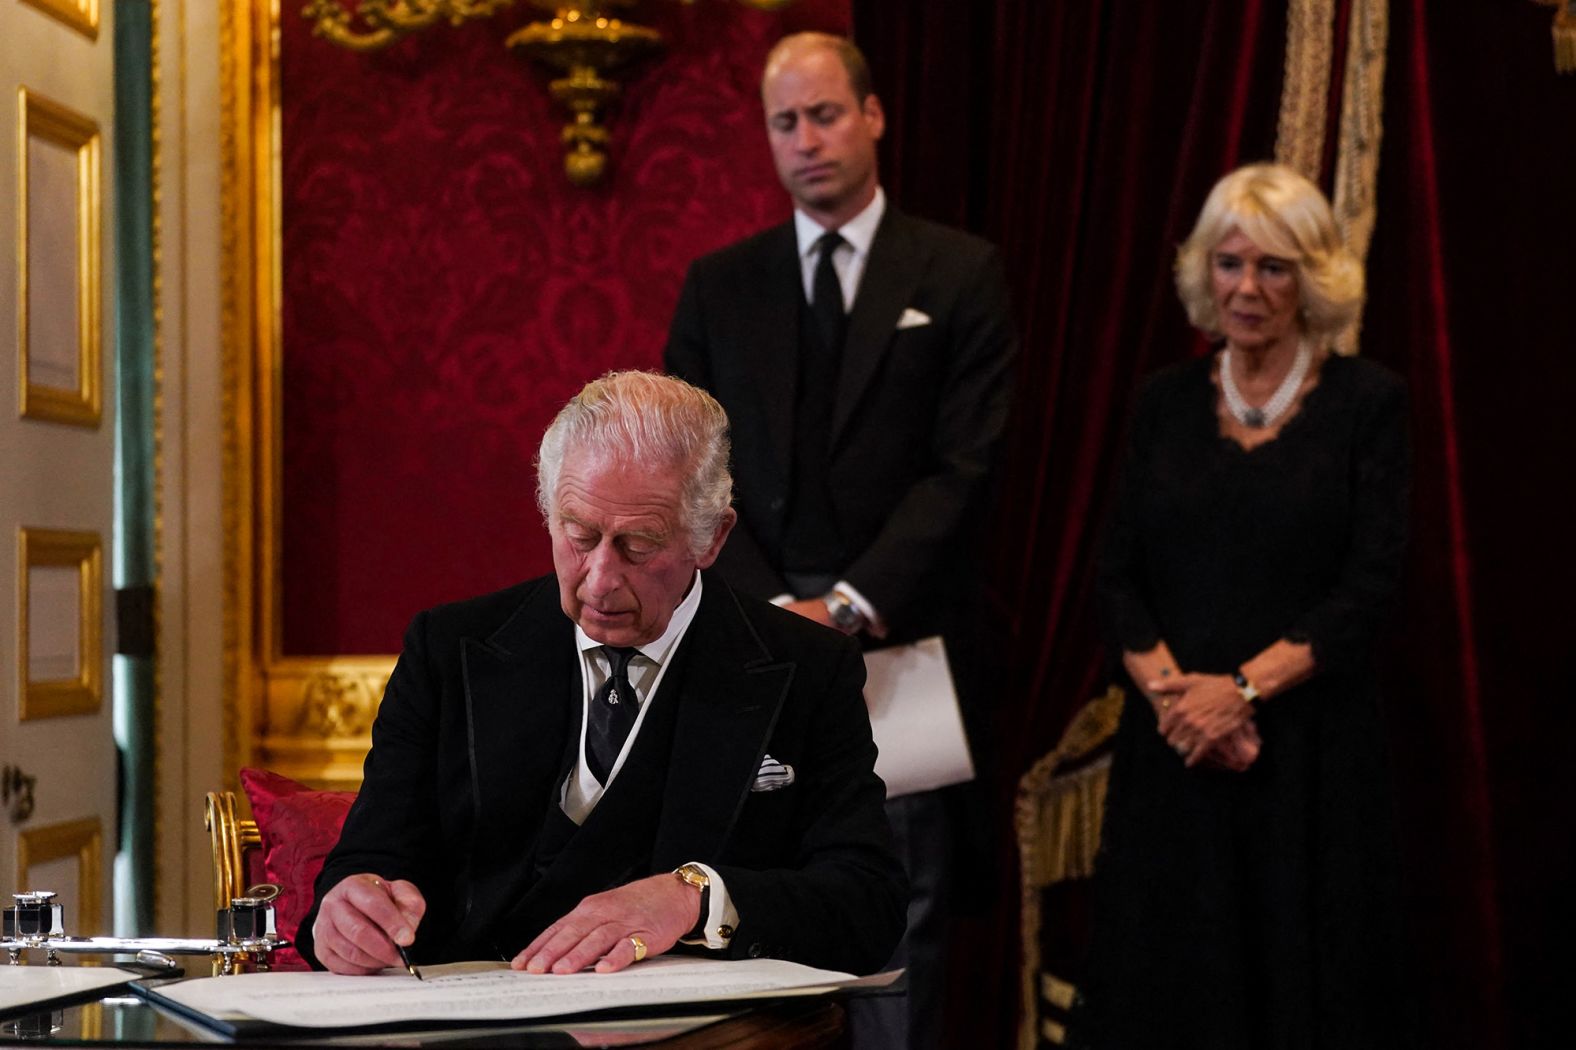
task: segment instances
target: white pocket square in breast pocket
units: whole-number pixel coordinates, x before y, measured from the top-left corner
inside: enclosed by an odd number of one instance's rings
[[[897,322],[896,329],[901,330],[925,326],[932,323],[932,318],[927,313],[908,306],[904,311]]]
[[[781,790],[794,784],[795,774],[793,766],[779,762],[767,753],[763,758],[759,771],[751,786],[751,792],[767,792]]]

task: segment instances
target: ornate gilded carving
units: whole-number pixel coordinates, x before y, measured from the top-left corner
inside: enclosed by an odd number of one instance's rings
[[[303,689],[297,732],[315,733],[326,738],[358,735],[369,732],[377,701],[365,677],[326,671],[311,675]]]
[[[252,743],[254,763],[302,781],[325,787],[354,789],[360,785],[362,763],[371,744],[370,728],[396,659],[389,657],[288,658],[275,660],[262,669],[263,693],[256,720],[257,734]]]
[[[442,21],[457,26],[468,20],[488,17],[505,8],[512,6],[513,0],[360,0],[353,11],[338,0],[311,0],[302,11],[303,17],[313,23],[313,33],[351,50],[365,52],[385,47],[412,33]]]

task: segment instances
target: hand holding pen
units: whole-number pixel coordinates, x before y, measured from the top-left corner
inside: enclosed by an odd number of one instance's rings
[[[317,959],[332,972],[343,974],[369,975],[397,965],[420,979],[420,972],[410,961],[408,951],[425,910],[425,900],[414,884],[404,880],[387,881],[370,872],[341,879],[324,897],[312,931]]]

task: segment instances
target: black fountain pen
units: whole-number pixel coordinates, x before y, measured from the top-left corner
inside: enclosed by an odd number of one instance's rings
[[[412,962],[406,948],[397,944],[395,946],[405,967],[411,975],[416,977],[420,981],[424,981],[424,979],[419,971]]]

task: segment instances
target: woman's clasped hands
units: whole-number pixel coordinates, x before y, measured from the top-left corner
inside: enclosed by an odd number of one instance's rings
[[[1158,714],[1158,731],[1191,769],[1199,764],[1236,772],[1244,771],[1257,759],[1262,741],[1254,722],[1252,704],[1245,699],[1230,675],[1183,673],[1150,680],[1145,685]]]

